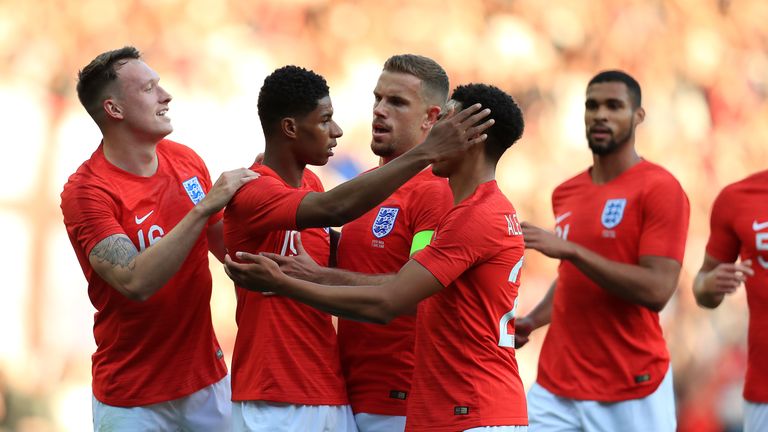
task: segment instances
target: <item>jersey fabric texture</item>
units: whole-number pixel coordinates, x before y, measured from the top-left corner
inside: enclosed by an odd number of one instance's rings
[[[374,274],[396,273],[409,260],[411,244],[416,233],[427,230],[434,230],[440,220],[452,206],[452,195],[446,179],[437,177],[427,168],[402,186],[381,204],[357,219],[344,225],[337,252],[337,264],[339,268],[356,272]],[[407,395],[409,391],[414,360],[415,316],[401,316],[384,325],[371,324],[339,319],[339,344],[343,371],[351,404],[354,412],[398,416],[405,416]]]
[[[748,360],[744,391],[744,398],[749,401],[759,403],[768,403],[768,368],[765,367],[768,356],[768,270],[768,170],[757,173],[724,188],[714,202],[710,222],[711,234],[706,248],[707,254],[722,262],[734,262],[739,256],[741,260],[752,260],[752,267],[755,273],[745,281],[749,312],[748,349]]]
[[[524,249],[524,241],[514,207],[500,191],[495,181],[480,184],[473,194],[448,212],[437,228],[432,243],[412,258],[432,273],[445,288],[420,303],[417,318],[416,363],[414,369],[412,393],[408,401],[406,431],[454,431],[483,426],[504,426],[527,425],[526,401],[513,346],[514,320]]]
[[[149,177],[141,177],[124,171],[108,162],[101,146],[78,169],[68,180],[61,195],[61,206],[68,234],[87,281],[89,298],[96,310],[94,317],[94,336],[97,348],[92,357],[93,393],[97,400],[109,405],[127,407],[145,405],[172,400],[191,394],[222,379],[226,374],[226,365],[212,326],[210,307],[211,287],[206,233],[202,232],[179,270],[162,288],[144,302],[130,300],[105,282],[91,267],[88,257],[94,246],[106,237],[117,234],[126,234],[139,251],[143,251],[171,230],[211,188],[209,174],[202,160],[189,147],[164,139],[156,147],[158,162],[157,172]],[[220,213],[209,218],[209,226],[222,218]]]
[[[340,368],[336,335],[331,315],[282,296],[268,296],[237,287],[236,320],[238,327],[232,362],[232,392],[234,401],[266,401],[305,405],[342,405],[348,403]],[[254,253],[269,252],[284,255],[295,255],[296,214],[300,203],[308,193],[324,191],[319,178],[309,170],[304,169],[301,187],[296,188],[286,184],[270,167],[256,164],[250,168],[262,176],[245,185],[237,192],[226,208],[224,216],[224,235],[226,248],[232,254],[238,251]],[[328,228],[312,228],[301,231],[301,240],[308,254],[320,265],[327,266],[329,262],[330,240]]]
[[[611,402],[640,398],[650,395],[661,383],[669,367],[669,357],[657,313],[645,307],[624,300],[601,288],[568,261],[562,261],[559,266],[550,327],[541,350],[537,382],[552,393],[565,398]],[[606,184],[593,184],[589,170],[557,186],[552,197],[557,234],[612,261],[636,265],[641,256],[656,256],[670,258],[682,263],[689,218],[689,202],[679,183],[671,174],[658,165],[643,160]]]

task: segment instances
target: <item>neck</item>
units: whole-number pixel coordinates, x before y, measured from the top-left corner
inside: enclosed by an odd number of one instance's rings
[[[263,164],[274,171],[289,185],[297,188],[301,186],[302,182],[303,172],[306,164],[298,162],[292,153],[285,151],[279,151],[287,148],[287,143],[278,143],[275,145],[266,144]]]
[[[104,154],[108,162],[123,170],[142,177],[150,177],[156,173],[158,166],[158,160],[156,152],[156,147],[160,140],[141,140],[134,137],[128,137],[117,134],[105,134],[102,141]]]
[[[449,184],[453,194],[455,206],[473,194],[479,185],[495,179],[495,170],[496,164],[487,160],[483,154],[479,154],[474,158],[467,158],[463,164],[454,173],[449,176]]]
[[[627,170],[641,161],[641,159],[635,150],[634,143],[628,142],[620,149],[612,153],[605,155],[593,155],[593,165],[591,171],[592,181],[597,184],[603,184],[609,182],[620,175]]]

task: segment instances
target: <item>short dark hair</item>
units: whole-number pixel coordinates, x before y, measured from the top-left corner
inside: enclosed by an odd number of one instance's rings
[[[443,68],[436,62],[428,57],[412,54],[395,55],[386,60],[384,67],[384,71],[408,74],[412,75],[420,79],[422,83],[422,94],[426,102],[435,104],[443,107],[446,102],[449,91],[449,79],[447,74]]]
[[[101,103],[109,96],[107,91],[109,86],[118,78],[117,70],[130,60],[142,58],[140,53],[134,46],[126,46],[122,48],[105,52],[99,55],[95,58],[86,66],[78,72],[78,80],[76,88],[79,100],[91,117],[98,122],[97,117],[99,117],[101,112]]]
[[[266,77],[260,91],[257,104],[258,112],[263,131],[267,135],[271,134],[276,131],[277,126],[282,119],[288,117],[300,117],[310,113],[317,108],[319,100],[329,96],[329,88],[325,79],[314,72],[297,66],[289,65],[276,70]]]
[[[473,83],[459,86],[454,90],[451,99],[460,103],[462,107],[468,107],[479,102],[485,108],[489,108],[491,112],[490,116],[496,121],[486,132],[488,138],[485,142],[485,151],[488,158],[497,162],[505,151],[521,138],[524,128],[524,121],[521,109],[511,96],[498,88],[491,85]]]
[[[633,109],[640,107],[642,103],[642,95],[639,83],[630,75],[620,70],[606,70],[608,71],[603,71],[594,76],[588,83],[587,88],[593,84],[608,82],[620,82],[626,85],[632,106]]]

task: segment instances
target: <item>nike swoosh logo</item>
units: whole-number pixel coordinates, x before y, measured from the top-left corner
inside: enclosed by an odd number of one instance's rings
[[[758,231],[768,228],[768,221],[762,223],[758,223],[756,219],[755,221],[754,219],[752,227],[754,231]]]
[[[135,221],[137,225],[139,225],[145,221],[154,211],[155,210],[152,210],[144,216],[140,218],[137,216],[135,216]]]
[[[560,215],[555,218],[555,225],[559,224],[562,221],[571,215],[573,213],[570,211],[567,212]]]

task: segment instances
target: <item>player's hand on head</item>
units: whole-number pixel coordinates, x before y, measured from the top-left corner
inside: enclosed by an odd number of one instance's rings
[[[223,209],[238,189],[247,183],[259,177],[260,174],[246,168],[241,168],[224,172],[221,174],[205,197],[198,205],[204,205],[208,213],[212,214]]]
[[[483,109],[480,104],[475,104],[458,112],[448,111],[432,128],[424,143],[420,146],[421,150],[429,152],[430,158],[433,162],[451,158],[465,151],[472,146],[484,141],[487,137],[483,132],[493,125],[494,120],[487,117],[491,114],[489,109]]]
[[[294,239],[297,255],[291,256],[287,256],[271,253],[262,253],[261,255],[270,259],[279,265],[280,270],[284,273],[295,278],[305,280],[312,281],[314,276],[318,275],[321,268],[307,252],[303,247],[300,233],[296,233]]]
[[[228,253],[224,262],[226,274],[234,281],[236,285],[245,289],[266,293],[271,293],[275,286],[277,281],[282,274],[277,264],[273,261],[263,256],[242,252],[237,252],[236,257],[240,262],[234,261]]]

